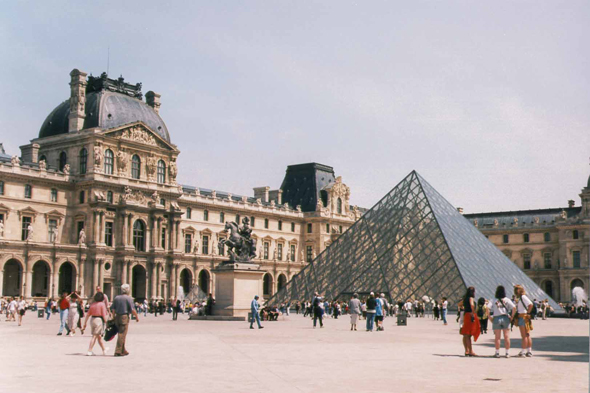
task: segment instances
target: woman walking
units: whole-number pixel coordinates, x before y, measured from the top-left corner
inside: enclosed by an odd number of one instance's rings
[[[469,287],[466,292],[465,296],[461,302],[464,309],[464,318],[463,325],[459,333],[463,336],[463,343],[466,357],[475,357],[479,356],[473,352],[471,339],[472,335],[475,342],[476,342],[480,334],[480,327],[479,320],[475,314],[475,287]]]
[[[18,326],[21,326],[23,317],[24,316],[26,312],[27,304],[23,296],[21,296],[19,302],[17,303],[18,315]]]
[[[79,318],[78,307],[78,303],[79,297],[75,291],[68,297],[70,301],[69,303],[68,318],[67,324],[71,331],[66,334],[69,336],[75,336]]]
[[[533,303],[525,294],[524,288],[520,285],[516,285],[514,288],[514,294],[517,300],[517,312],[518,324],[522,339],[522,349],[518,356],[521,357],[532,357],[532,339],[529,332],[533,329],[530,313],[533,307]]]
[[[492,325],[495,337],[495,357],[500,358],[501,335],[504,334],[505,357],[509,359],[510,341],[509,328],[510,322],[514,316],[516,308],[513,302],[507,298],[504,286],[499,285],[497,288],[495,294],[495,300],[492,305],[490,317],[492,320]]]
[[[94,346],[97,341],[103,352],[103,357],[109,349],[104,346],[102,339],[102,335],[107,318],[108,312],[104,303],[104,296],[102,292],[97,292],[94,297],[94,301],[90,306],[86,314],[83,329],[85,330],[87,325],[88,319],[91,318],[91,332],[92,338],[91,338],[88,351],[86,356],[93,356],[94,354],[92,351]]]

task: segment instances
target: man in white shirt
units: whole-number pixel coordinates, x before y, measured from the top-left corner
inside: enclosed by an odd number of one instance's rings
[[[448,302],[446,297],[443,297],[442,300],[442,318],[445,326],[446,325],[448,324],[446,319],[448,308]]]

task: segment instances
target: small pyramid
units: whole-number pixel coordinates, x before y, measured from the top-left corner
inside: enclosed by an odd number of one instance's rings
[[[463,297],[467,287],[476,287],[476,298],[493,299],[497,285],[504,285],[510,298],[514,284],[522,284],[530,298],[549,299],[550,305],[557,311],[559,306],[431,186],[415,171],[413,171],[297,275],[268,302],[279,303],[297,300],[310,300],[316,290],[328,299],[346,299],[356,292],[362,297],[372,292],[388,294],[391,301],[405,301],[409,299],[420,299],[424,296],[439,300],[445,296],[453,306]]]

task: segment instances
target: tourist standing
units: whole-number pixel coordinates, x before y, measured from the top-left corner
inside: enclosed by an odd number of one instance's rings
[[[441,306],[441,310],[442,318],[444,325],[445,325],[449,324],[447,322],[446,316],[447,317],[448,306],[448,302],[446,297],[443,297],[442,300]]]
[[[473,352],[471,338],[473,337],[474,341],[476,341],[480,334],[480,328],[479,319],[476,318],[475,311],[476,306],[474,298],[475,298],[475,288],[471,286],[468,288],[462,301],[461,300],[464,310],[464,321],[460,332],[463,336],[463,343],[466,357],[474,357],[478,355]]]
[[[480,334],[487,334],[488,321],[489,317],[489,311],[485,303],[486,303],[485,298],[481,297],[478,300],[476,313],[479,320],[480,326]]]
[[[353,330],[357,331],[357,321],[362,311],[361,310],[361,303],[359,299],[358,298],[358,294],[354,292],[353,297],[349,302],[349,306],[348,304],[350,314],[351,322],[351,331]]]
[[[48,320],[49,319],[51,315],[53,299],[52,298],[48,298],[45,304],[45,309],[46,315],[47,313],[46,320]]]
[[[178,315],[180,308],[181,301],[180,300],[176,300],[173,305],[172,320],[175,321],[177,320]]]
[[[92,351],[94,345],[97,341],[102,350],[104,357],[109,349],[104,346],[102,339],[103,329],[108,316],[108,311],[104,304],[104,294],[101,292],[97,292],[93,298],[93,302],[87,312],[84,322],[83,329],[85,330],[87,325],[88,319],[91,318],[91,333],[92,337],[88,349],[87,356],[93,356],[94,354]]]
[[[20,298],[20,299],[17,304],[18,318],[18,326],[21,326],[23,317],[24,316],[26,312],[27,304],[22,295]]]
[[[63,330],[65,326],[66,334],[70,331],[67,325],[68,315],[70,306],[70,302],[68,300],[67,293],[64,292],[61,297],[58,304],[59,308],[60,318],[60,327],[57,335],[59,336],[62,335]]]
[[[533,329],[530,313],[533,307],[533,303],[525,294],[524,288],[520,285],[516,285],[514,288],[514,294],[517,300],[517,312],[518,324],[522,339],[522,349],[518,356],[521,357],[532,357],[532,339],[529,332]]]
[[[260,306],[258,302],[259,297],[260,296],[256,295],[255,296],[251,303],[251,313],[252,315],[250,321],[250,329],[254,329],[253,325],[255,320],[256,321],[259,329],[260,329],[264,328],[261,325],[259,311]]]
[[[316,291],[314,298],[312,302],[313,312],[313,328],[316,328],[316,323],[319,318],[320,328],[323,328],[323,318],[322,299]]]
[[[111,306],[111,312],[113,313],[118,332],[117,342],[114,356],[126,356],[130,354],[125,347],[126,336],[128,332],[129,318],[129,314],[133,314],[133,315],[138,323],[139,321],[138,315],[134,307],[133,300],[129,295],[130,288],[129,284],[120,285],[122,294],[115,297]]]
[[[383,302],[381,298],[376,298],[375,315],[376,331],[379,331],[384,330],[382,325],[383,319]]]
[[[373,331],[376,311],[377,302],[376,300],[373,292],[371,292],[369,297],[366,302],[366,331],[371,332]]]
[[[208,316],[213,314],[213,306],[215,303],[215,301],[212,295],[210,292],[206,301],[206,315]]]
[[[507,298],[504,286],[499,285],[497,288],[495,294],[495,300],[492,304],[490,318],[492,322],[495,338],[495,357],[500,358],[501,335],[504,334],[505,356],[506,358],[510,357],[509,353],[510,347],[510,339],[509,330],[510,322],[514,315],[516,308],[513,302]]]

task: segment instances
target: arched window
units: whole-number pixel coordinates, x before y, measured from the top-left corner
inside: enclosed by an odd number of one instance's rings
[[[67,155],[66,153],[62,151],[59,156],[59,171],[63,171],[64,168],[67,163]]]
[[[342,214],[342,202],[341,198],[338,198],[337,201],[337,212],[338,214]]]
[[[133,243],[136,251],[144,251],[145,249],[145,227],[144,223],[140,220],[136,220],[133,226]]]
[[[272,293],[272,278],[270,274],[268,273],[266,273],[263,277],[263,296],[270,296]]]
[[[80,151],[79,156],[79,173],[82,174],[86,174],[87,168],[88,153],[86,148],[82,148]]]
[[[106,198],[108,203],[113,203],[113,192],[111,191],[107,191],[107,196]]]
[[[108,149],[107,149],[104,154],[104,173],[108,175],[112,175],[113,174],[114,166],[114,154],[112,150]]]
[[[160,184],[164,184],[166,179],[166,166],[163,160],[159,160],[157,166],[157,182]]]
[[[141,171],[140,173],[141,161],[138,155],[133,155],[132,159],[132,163],[131,174],[133,179],[140,179]]]

